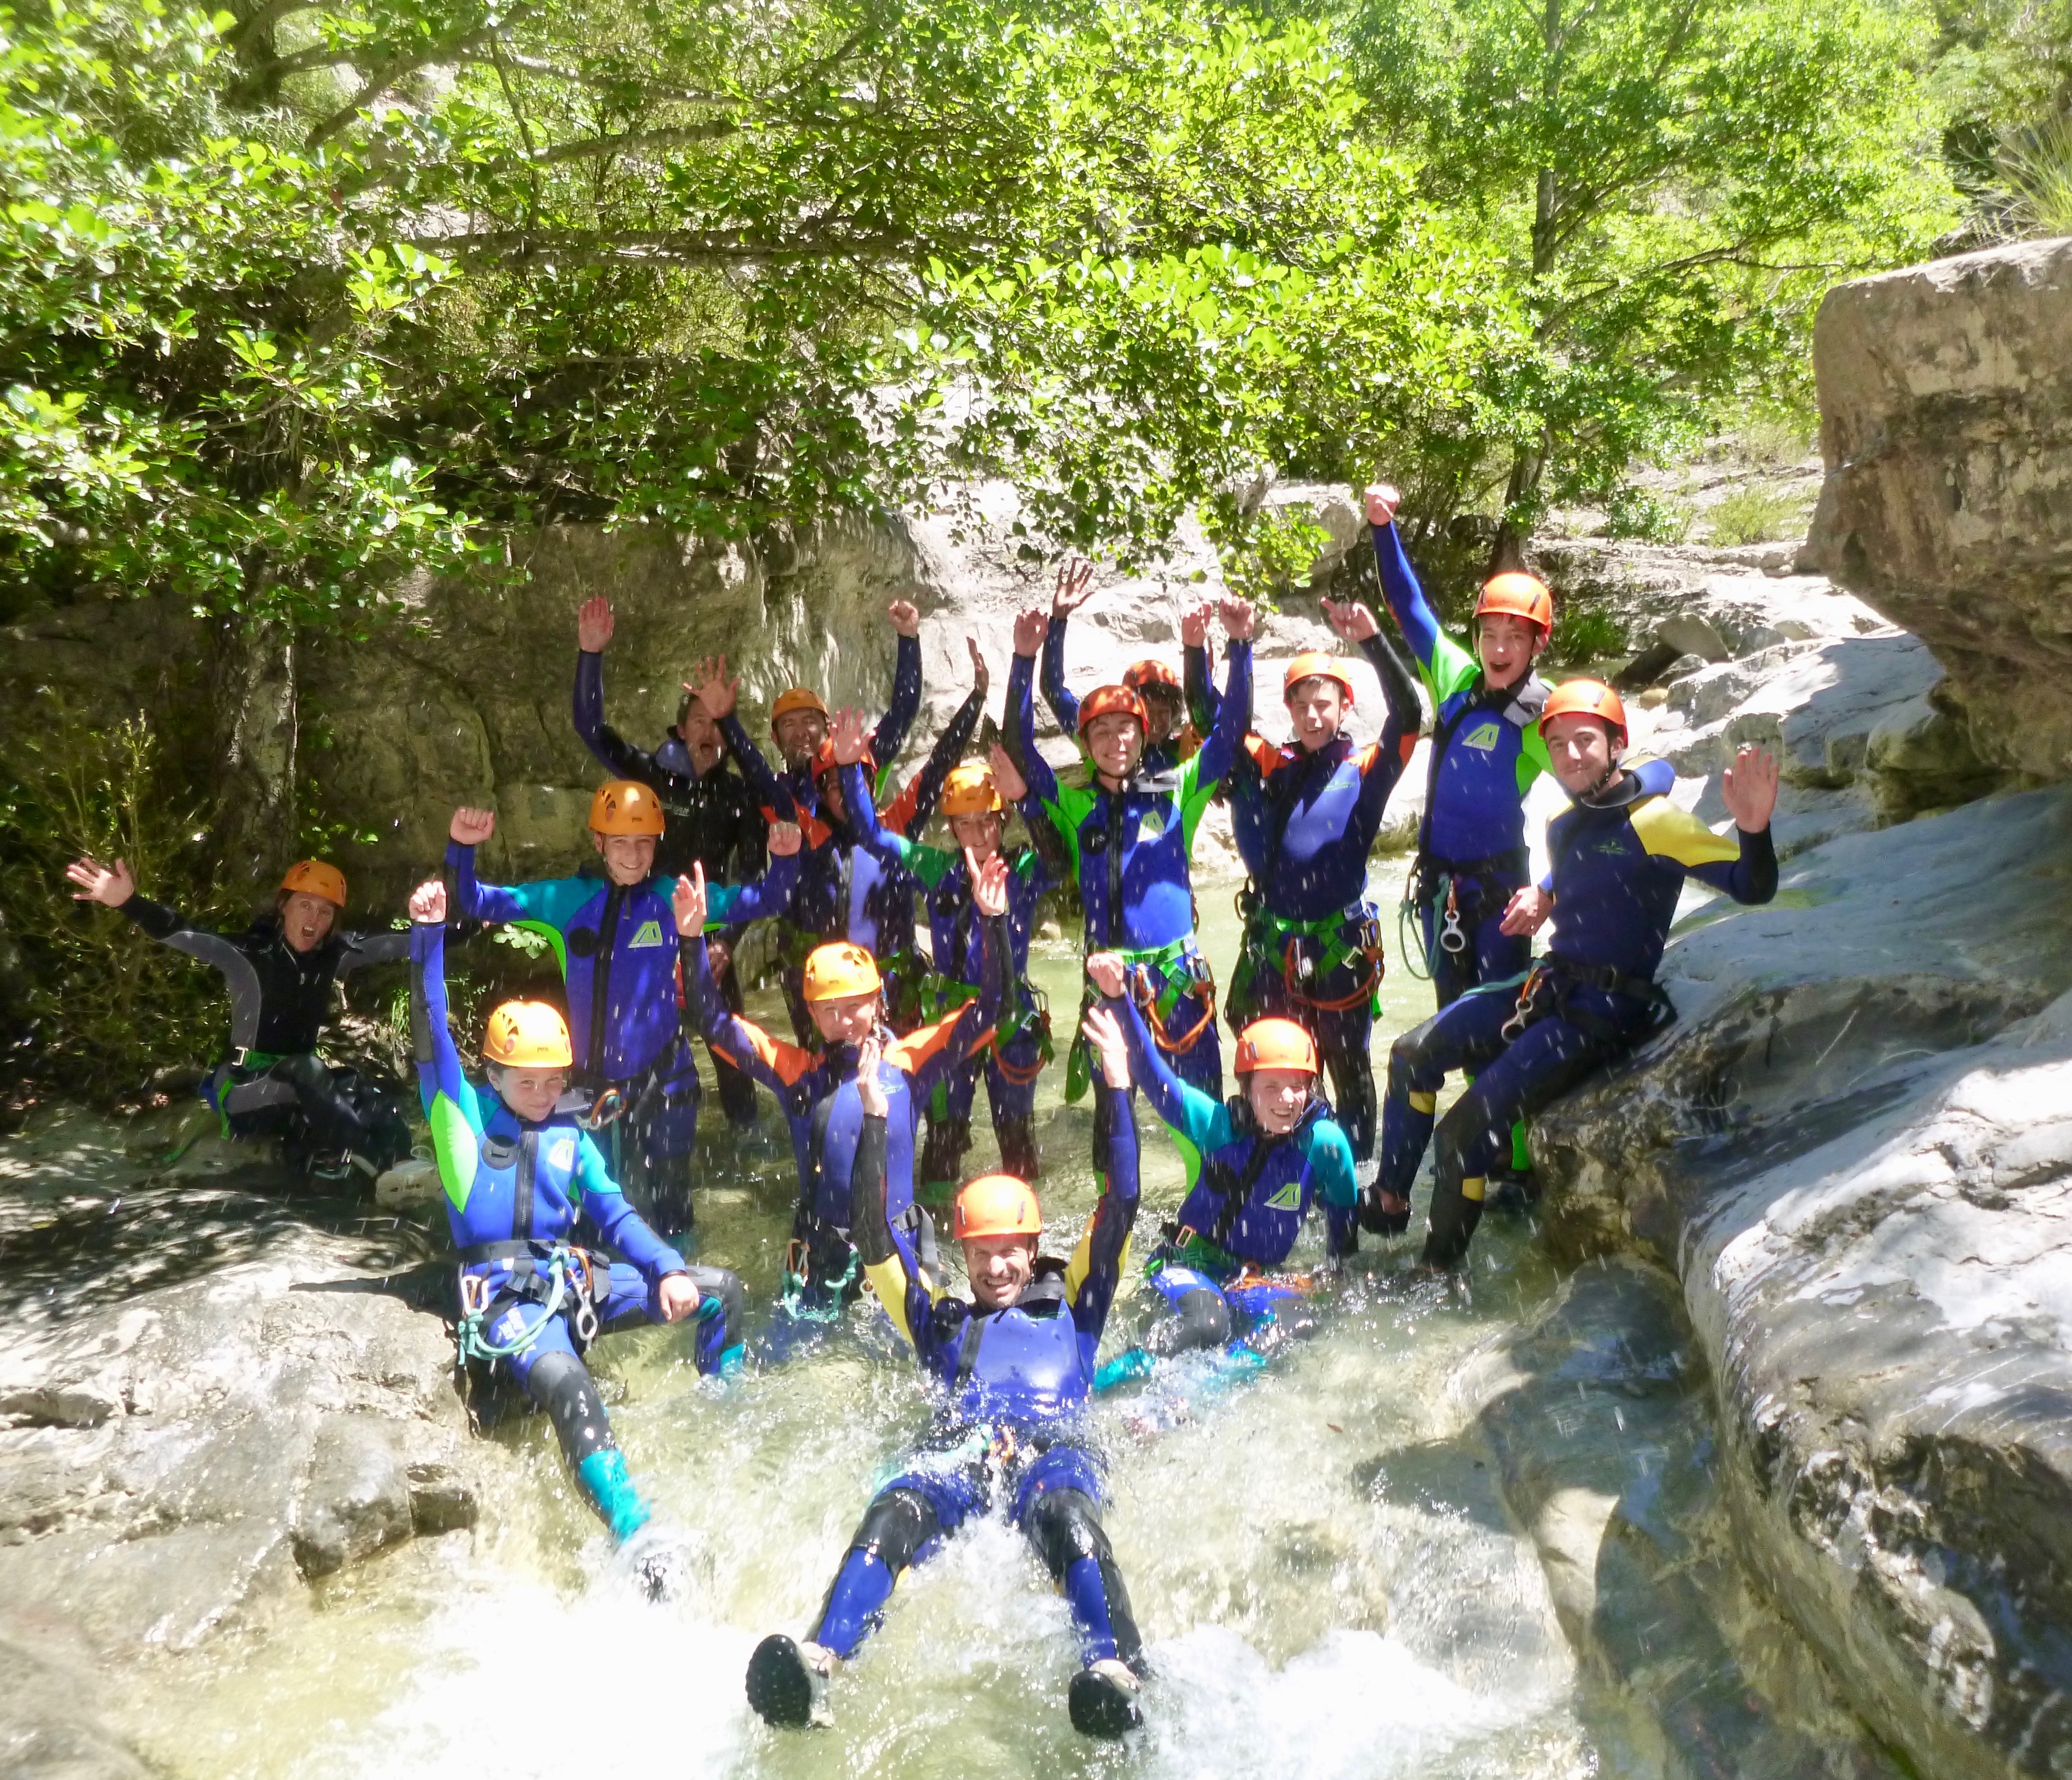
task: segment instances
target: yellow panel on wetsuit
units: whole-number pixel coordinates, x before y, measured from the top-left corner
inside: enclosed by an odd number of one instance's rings
[[[1655,795],[1634,805],[1629,812],[1630,824],[1649,854],[1665,857],[1688,868],[1709,863],[1732,863],[1740,857],[1740,843],[1735,834],[1716,835],[1695,816],[1675,807],[1667,797]]]

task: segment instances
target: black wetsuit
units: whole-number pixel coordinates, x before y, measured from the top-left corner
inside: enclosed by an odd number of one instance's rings
[[[360,934],[335,928],[308,952],[297,952],[286,943],[278,918],[263,919],[240,933],[223,933],[195,927],[174,909],[134,894],[119,910],[154,939],[216,969],[224,976],[232,1008],[230,1051],[204,1087],[204,1098],[222,1115],[227,1132],[236,1137],[282,1136],[293,1153],[319,1165],[336,1165],[347,1151],[377,1171],[408,1156],[410,1141],[397,1090],[368,1080],[354,1070],[327,1065],[314,1054],[335,980],[364,966],[403,961],[409,956],[407,931]]]

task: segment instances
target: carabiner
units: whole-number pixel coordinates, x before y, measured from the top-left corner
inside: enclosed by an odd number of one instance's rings
[[[585,1131],[594,1132],[610,1124],[619,1117],[624,1108],[624,1096],[617,1087],[606,1087],[594,1100],[579,1122]]]
[[[1460,918],[1456,885],[1450,877],[1447,880],[1447,895],[1439,942],[1442,949],[1449,954],[1457,956],[1467,950],[1468,940]]]

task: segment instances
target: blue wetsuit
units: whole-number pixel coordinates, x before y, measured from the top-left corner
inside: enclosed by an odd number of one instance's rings
[[[1229,998],[1227,1017],[1234,1031],[1265,1016],[1293,1018],[1310,1031],[1331,1081],[1340,1119],[1360,1163],[1373,1157],[1377,1102],[1369,1051],[1383,965],[1379,913],[1366,898],[1367,862],[1388,800],[1416,745],[1422,715],[1410,671],[1379,635],[1362,646],[1380,680],[1388,711],[1379,740],[1359,748],[1342,732],[1315,752],[1251,735],[1232,777],[1233,832],[1248,872],[1245,940]]]
[[[564,976],[576,1066],[586,1083],[600,1095],[615,1091],[623,1114],[607,1126],[619,1174],[639,1191],[650,1216],[672,1228],[688,1229],[692,1221],[688,1157],[694,1145],[701,1087],[679,1005],[678,938],[668,895],[674,881],[653,876],[637,886],[621,886],[606,878],[578,877],[508,886],[483,885],[475,877],[475,849],[450,841],[446,859],[458,911],[483,920],[512,924],[548,938]],[[709,887],[709,925],[715,927],[779,914],[789,902],[800,869],[796,856],[772,858],[767,877],[754,885]]]
[[[834,1315],[861,1289],[859,1265],[850,1243],[853,1161],[864,1120],[856,1088],[857,1048],[845,1042],[813,1050],[785,1043],[726,1008],[712,980],[702,939],[690,947],[687,974],[694,1016],[710,1044],[775,1094],[789,1124],[800,1182],[800,1197],[787,1263],[786,1303],[796,1313],[820,1319]],[[891,1216],[931,1244],[931,1227],[913,1202],[914,1146],[923,1108],[938,1085],[986,1045],[1005,997],[1007,965],[1006,923],[982,919],[986,958],[980,995],[946,1017],[901,1036],[884,1033],[879,1078],[892,1107],[887,1168]]]
[[[1212,977],[1196,939],[1190,861],[1194,834],[1210,800],[1235,764],[1250,717],[1251,647],[1248,641],[1232,641],[1227,684],[1215,727],[1197,753],[1172,772],[1135,771],[1120,791],[1111,794],[1096,778],[1086,787],[1063,787],[1034,745],[1033,657],[1017,656],[1009,685],[1008,705],[1021,767],[1034,798],[1067,850],[1084,911],[1084,950],[1116,952],[1141,979],[1157,1009],[1161,1038],[1184,1078],[1219,1095],[1222,1059],[1215,1029]],[[1075,1039],[1067,1098],[1083,1094],[1083,1041]]]
[[[1170,1132],[1186,1165],[1190,1191],[1147,1268],[1147,1276],[1173,1313],[1147,1335],[1140,1353],[1157,1356],[1226,1344],[1235,1334],[1258,1351],[1286,1334],[1307,1334],[1313,1326],[1304,1308],[1307,1281],[1273,1275],[1285,1263],[1313,1205],[1322,1205],[1326,1227],[1326,1252],[1334,1259],[1357,1250],[1357,1194],[1353,1152],[1328,1103],[1315,1096],[1292,1133],[1272,1138],[1260,1132],[1243,1092],[1222,1103],[1179,1080],[1161,1057],[1133,1006],[1123,1025],[1132,1052],[1132,1075]],[[1125,1355],[1121,1363],[1125,1375],[1141,1370]]]
[[[914,1350],[938,1406],[931,1433],[910,1467],[880,1490],[866,1512],[828,1594],[812,1639],[846,1659],[879,1622],[900,1574],[971,1517],[1001,1506],[1035,1545],[1071,1609],[1086,1663],[1112,1659],[1137,1667],[1141,1646],[1123,1582],[1098,1516],[1104,1471],[1083,1425],[1100,1339],[1124,1265],[1138,1202],[1138,1143],[1127,1094],[1102,1083],[1096,1091],[1108,1101],[1104,1190],[1070,1263],[1039,1260],[1033,1281],[1013,1305],[989,1312],[944,1292],[880,1205],[860,1219],[854,1233],[876,1296]],[[856,1203],[870,1207],[874,1150],[859,1150]],[[882,1141],[882,1121],[870,1120],[874,1143]]]
[[[1550,689],[1531,672],[1505,689],[1487,686],[1478,658],[1443,634],[1407,557],[1398,528],[1393,524],[1371,528],[1383,597],[1408,643],[1434,704],[1435,718],[1426,802],[1410,894],[1420,921],[1427,964],[1441,1007],[1473,985],[1522,980],[1531,958],[1531,938],[1503,935],[1499,923],[1510,897],[1530,876],[1523,803],[1535,779],[1550,766],[1536,721]]]
[[[1383,1120],[1382,1186],[1406,1199],[1433,1125],[1435,1097],[1449,1070],[1474,1071],[1473,1083],[1437,1128],[1436,1179],[1424,1260],[1449,1267],[1464,1254],[1478,1221],[1486,1174],[1507,1146],[1512,1123],[1538,1111],[1605,1063],[1626,1053],[1675,1012],[1653,981],[1685,880],[1691,876],[1745,904],[1766,903],[1776,892],[1777,863],[1769,829],[1718,836],[1651,788],[1646,776],[1629,773],[1597,801],[1573,803],[1548,825],[1552,869],[1544,886],[1556,898],[1554,945],[1518,995],[1508,986],[1489,986],[1465,995],[1393,1045]]]
[[[1034,1136],[1034,1084],[1048,1057],[1047,1016],[1026,976],[1029,944],[1041,896],[1051,881],[1038,853],[1027,848],[1009,856],[1008,924],[1011,989],[993,1040],[984,1053],[984,1071],[1003,1170],[1033,1182],[1041,1169]],[[909,874],[926,900],[939,997],[956,1001],[978,993],[983,978],[984,940],[963,851],[916,842],[880,824],[860,766],[844,768],[843,796],[864,845],[874,855]],[[980,1069],[975,1057],[956,1068],[931,1104],[929,1145],[923,1161],[923,1178],[930,1182],[952,1180],[968,1143],[970,1112]]]
[[[421,923],[412,929],[413,1026],[421,1094],[432,1135],[460,1272],[463,1357],[504,1367],[549,1416],[591,1503],[621,1540],[647,1519],[579,1352],[599,1330],[623,1320],[662,1320],[658,1292],[664,1277],[682,1273],[700,1290],[696,1359],[701,1372],[715,1372],[738,1361],[744,1299],[739,1281],[726,1270],[692,1266],[652,1231],[615,1186],[600,1152],[573,1116],[558,1110],[539,1124],[521,1120],[491,1091],[468,1083],[449,1030],[442,927]],[[570,1239],[579,1215],[623,1260],[614,1262],[571,1248]]]

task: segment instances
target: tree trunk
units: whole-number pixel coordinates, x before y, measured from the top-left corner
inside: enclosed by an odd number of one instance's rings
[[[269,890],[295,856],[298,705],[294,631],[282,621],[231,618],[220,621],[213,639],[211,678],[217,748],[217,770],[212,828],[224,878]]]

